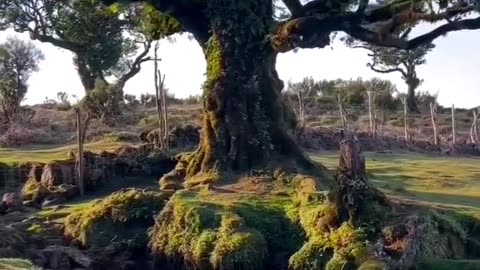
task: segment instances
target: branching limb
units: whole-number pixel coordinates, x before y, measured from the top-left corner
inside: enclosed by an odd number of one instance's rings
[[[376,72],[379,73],[386,74],[395,72],[399,72],[405,77],[407,77],[407,72],[404,70],[398,67],[396,68],[391,68],[383,69],[377,68],[375,64],[369,63],[367,65],[371,70]]]
[[[291,12],[292,16],[292,17],[296,18],[302,16],[303,14],[303,7],[299,0],[282,0],[282,1],[290,12]]]

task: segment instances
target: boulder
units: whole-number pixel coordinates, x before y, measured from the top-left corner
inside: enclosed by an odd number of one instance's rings
[[[122,145],[122,146],[115,150],[115,152],[114,153],[118,156],[116,157],[123,158],[127,157],[137,154],[138,150],[137,148],[127,145]]]
[[[56,198],[58,198],[64,200],[69,200],[73,198],[79,194],[79,189],[77,186],[73,185],[66,184],[62,184],[58,186],[57,186],[53,192],[52,191],[52,195]]]
[[[37,190],[33,193],[32,200],[37,203],[41,203],[42,201],[50,196],[51,192],[42,184],[40,184]]]
[[[150,131],[144,131],[140,133],[138,137],[139,137],[140,142],[145,143],[149,143],[148,139],[148,135]]]
[[[170,131],[169,137],[170,145],[173,147],[189,147],[196,146],[199,144],[200,138],[200,132],[201,128],[198,126],[188,125],[186,125],[182,127],[178,126],[174,128]]]
[[[45,165],[42,174],[41,179],[41,183],[47,188],[53,187],[62,184],[75,184],[75,161],[54,161]]]
[[[53,198],[51,199],[46,199],[42,204],[43,209],[45,207],[46,207],[60,204],[64,202],[65,201],[59,198]]]
[[[5,193],[3,196],[2,201],[7,208],[10,209],[20,209],[22,206],[23,205],[21,197],[18,193]]]
[[[44,163],[37,163],[31,165],[30,170],[28,176],[29,179],[35,179],[36,182],[40,182],[41,180],[43,169],[45,165]]]

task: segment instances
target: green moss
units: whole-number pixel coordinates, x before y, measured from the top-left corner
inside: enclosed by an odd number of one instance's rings
[[[383,261],[379,260],[371,259],[369,259],[362,263],[358,269],[359,270],[381,270],[388,269],[387,267],[387,263]]]
[[[296,270],[322,269],[326,266],[326,269],[343,269],[338,267],[348,263],[358,265],[362,260],[367,246],[366,242],[367,238],[363,228],[357,228],[346,222],[337,227],[338,221],[334,206],[330,204],[308,204],[300,207],[299,215],[301,224],[307,235],[307,241],[302,248],[297,251],[289,260],[289,268]]]
[[[0,269],[9,270],[35,270],[40,269],[40,268],[33,265],[30,261],[22,259],[14,258],[0,258]]]
[[[205,93],[208,94],[208,92],[216,81],[221,78],[223,69],[223,61],[222,48],[219,40],[217,36],[213,35],[210,39],[208,43],[206,51],[207,63],[207,80],[204,85]]]
[[[74,212],[68,216],[65,221],[65,234],[79,240],[84,246],[106,246],[114,242],[126,242],[135,246],[145,246],[147,242],[147,236],[146,231],[153,223],[153,216],[162,209],[166,201],[171,194],[169,193],[147,192],[135,189],[124,191],[116,192],[86,209]]]
[[[286,265],[290,255],[301,246],[303,239],[303,232],[290,217],[299,217],[293,211],[293,202],[288,198],[269,197],[260,199],[256,197],[241,195],[185,191],[176,192],[168,204],[158,217],[157,222],[151,231],[151,238],[150,245],[156,257],[171,261],[181,261],[189,265],[203,266],[207,268],[222,269],[263,269],[267,265]]]
[[[26,200],[32,200],[35,194],[40,186],[40,182],[37,182],[35,179],[31,178],[27,180],[22,188],[21,193],[23,199]]]

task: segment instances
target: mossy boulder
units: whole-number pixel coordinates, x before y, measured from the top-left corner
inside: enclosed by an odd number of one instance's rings
[[[127,243],[132,246],[139,247],[146,246],[147,242],[147,229],[154,224],[154,217],[163,207],[171,194],[166,192],[147,192],[136,189],[129,189],[116,192],[105,198],[93,204],[92,207],[75,212],[66,217],[65,224],[65,235],[80,242],[83,246],[104,247],[114,243]]]
[[[304,237],[303,231],[295,222],[297,216],[295,204],[288,198],[273,197],[261,198],[254,196],[212,193],[208,191],[202,191],[198,192],[183,190],[176,193],[157,218],[156,223],[150,234],[150,246],[152,250],[157,268],[182,265],[194,269],[279,269],[287,265],[288,259],[302,244]]]

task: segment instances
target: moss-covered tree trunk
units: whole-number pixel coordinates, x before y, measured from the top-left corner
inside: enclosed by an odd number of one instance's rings
[[[297,145],[293,137],[295,122],[293,111],[282,102],[281,95],[283,84],[275,70],[276,54],[266,38],[270,30],[272,9],[270,1],[246,1],[252,3],[243,9],[239,7],[211,9],[211,34],[203,49],[207,62],[207,80],[204,85],[203,102],[203,124],[200,145],[195,152],[183,157],[174,176],[187,179],[198,175],[218,177],[224,172],[244,172],[256,167],[266,167],[272,160],[286,159],[293,160],[301,167],[311,165],[310,161]],[[217,179],[204,179],[208,182]]]

